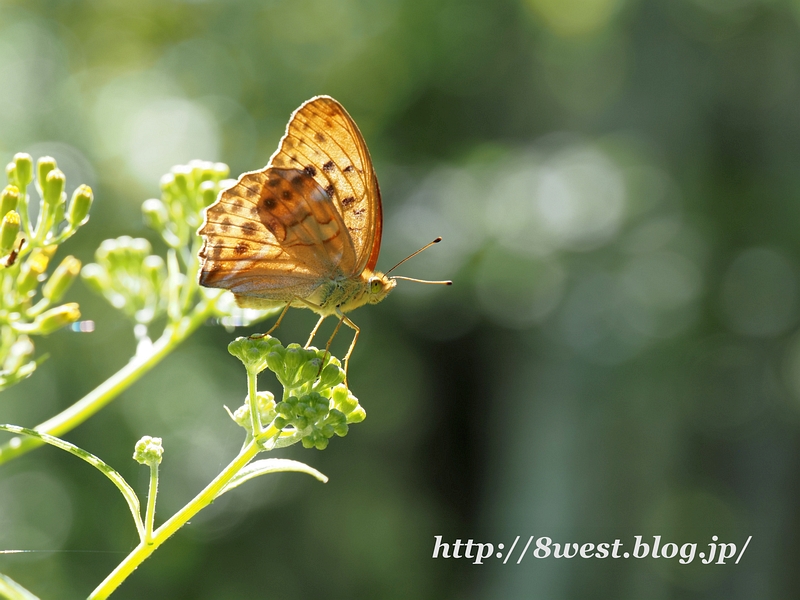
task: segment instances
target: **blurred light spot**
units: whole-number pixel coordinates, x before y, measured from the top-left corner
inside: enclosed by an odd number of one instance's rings
[[[568,37],[586,34],[605,27],[623,4],[622,0],[525,0],[525,5],[535,13],[550,30],[559,35]]]
[[[690,260],[674,252],[663,252],[635,257],[626,267],[622,275],[622,282],[630,296],[637,302],[645,306],[660,309],[673,309],[683,306],[697,297],[701,287],[701,275],[699,270]]]
[[[797,298],[797,283],[794,265],[784,256],[773,250],[762,248],[754,248],[741,253],[730,265],[722,283],[721,303],[723,315],[731,329],[741,334],[764,337],[776,336],[784,332],[796,322]]]
[[[39,471],[25,471],[0,480],[0,548],[8,548],[46,551],[51,552],[61,549],[68,538],[73,520],[71,497],[64,485],[54,476]],[[35,554],[30,557],[35,560]]]
[[[151,185],[174,165],[186,163],[193,159],[219,160],[219,134],[216,122],[209,112],[197,104],[185,99],[173,98],[151,102],[130,117],[128,121],[127,160],[133,174],[145,185]]]
[[[589,148],[577,148],[563,152],[546,165],[542,174],[538,191],[538,207],[546,228],[559,246],[573,250],[587,250],[597,248],[610,240],[618,231],[624,215],[625,201],[624,185],[619,171],[606,156]]]
[[[475,275],[477,297],[482,308],[494,321],[508,327],[525,328],[543,319],[556,307],[562,296],[566,274],[557,262],[526,259],[499,249],[493,248],[484,255]]]
[[[86,333],[90,333],[95,331],[95,325],[94,321],[90,320],[85,320],[83,321],[79,321],[71,324],[71,330],[75,332]]]

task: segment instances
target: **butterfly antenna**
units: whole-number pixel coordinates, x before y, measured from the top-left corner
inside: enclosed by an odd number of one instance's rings
[[[452,281],[448,280],[435,281],[429,280],[424,280],[413,278],[401,276],[395,276],[390,279],[401,280],[405,280],[422,283],[431,284],[452,285]]]
[[[387,275],[404,263],[422,252],[433,245],[440,242],[443,238],[438,237],[432,241],[399,262],[390,269],[384,273]],[[396,279],[400,279],[402,277],[395,277]],[[407,279],[406,277],[402,279]]]

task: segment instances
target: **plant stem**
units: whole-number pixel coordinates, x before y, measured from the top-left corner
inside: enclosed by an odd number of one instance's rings
[[[160,361],[192,333],[208,318],[214,313],[215,301],[211,299],[196,306],[192,314],[183,318],[176,324],[168,325],[148,353],[134,356],[125,366],[81,399],[60,413],[35,427],[37,431],[58,437],[84,422],[130,386]],[[26,436],[13,438],[0,447],[0,465],[44,444],[40,439]]]
[[[245,445],[235,459],[205,488],[197,496],[154,532],[149,542],[143,541],[127,556],[89,596],[89,600],[104,600],[145,560],[164,542],[201,510],[212,503],[219,493],[232,478],[259,453],[259,439],[255,438]]]
[[[150,464],[150,481],[148,493],[148,499],[145,518],[145,530],[143,542],[147,545],[152,543],[153,530],[155,514],[156,500],[158,488],[158,464]]]

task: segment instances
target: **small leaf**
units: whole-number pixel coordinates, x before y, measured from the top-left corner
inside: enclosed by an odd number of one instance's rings
[[[0,596],[9,600],[39,600],[39,598],[11,579],[11,578],[0,573]]]
[[[310,466],[298,461],[287,459],[262,459],[250,463],[242,469],[230,481],[220,492],[217,497],[249,480],[264,474],[293,471],[309,474],[325,484],[328,480],[327,476]]]

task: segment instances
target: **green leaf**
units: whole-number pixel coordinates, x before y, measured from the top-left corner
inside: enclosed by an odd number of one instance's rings
[[[270,473],[295,471],[309,474],[325,484],[328,480],[327,476],[306,464],[298,461],[287,459],[262,459],[250,463],[239,471],[219,493],[217,497],[253,478]]]
[[[83,460],[96,468],[112,481],[120,491],[127,502],[132,513],[137,530],[142,539],[144,535],[144,527],[141,517],[141,512],[139,500],[135,492],[119,473],[94,455],[62,439],[30,429],[10,424],[0,424],[0,429],[12,433],[31,436],[72,454]]]
[[[0,573],[0,597],[6,598],[8,600],[39,600],[39,598],[11,579],[11,578]]]

